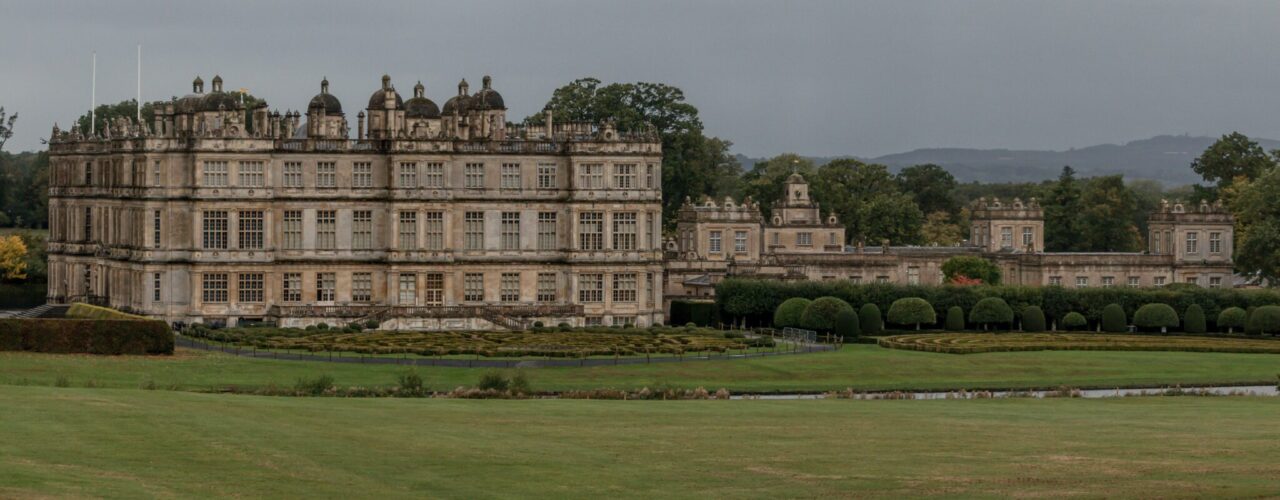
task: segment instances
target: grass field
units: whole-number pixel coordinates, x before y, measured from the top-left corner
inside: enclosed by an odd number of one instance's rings
[[[1021,388],[1070,386],[1099,387],[1258,383],[1274,383],[1280,373],[1280,355],[1223,353],[1058,351],[989,353],[963,356],[891,349],[870,345],[846,345],[840,352],[794,355],[765,358],[583,368],[541,368],[528,371],[534,390],[545,391],[610,387],[628,389],[665,384],[686,387],[727,388],[734,392],[828,391],[850,387],[859,390]],[[166,388],[204,390],[231,386],[292,386],[297,379],[331,375],[339,385],[390,386],[407,367],[250,359],[200,351],[180,350],[172,357],[108,357],[0,352],[0,385],[52,385],[62,376],[73,386],[136,388],[151,384]],[[448,390],[460,385],[474,385],[484,369],[418,367],[429,389]]]
[[[883,347],[955,354],[968,354],[994,352],[1053,350],[1222,352],[1280,354],[1280,342],[1273,338],[1248,338],[1195,335],[1149,335],[1081,333],[947,333],[943,334],[910,334],[879,337],[876,342]]]
[[[702,498],[1000,496],[1186,497],[1271,496],[1280,491],[1280,426],[1274,426],[1280,399],[1179,397],[1096,400],[842,401],[712,401],[644,402],[543,400],[511,401],[297,398],[218,395],[162,391],[3,386],[0,395],[0,497],[94,496],[122,498],[236,496],[263,497],[432,497],[455,498],[528,497]]]

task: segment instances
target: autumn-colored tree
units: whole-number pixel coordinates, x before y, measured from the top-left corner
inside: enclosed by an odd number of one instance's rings
[[[951,215],[944,211],[937,211],[927,215],[921,230],[923,241],[926,245],[949,246],[957,244],[964,239],[964,232],[960,225],[951,222]]]
[[[21,280],[26,278],[25,270],[27,265],[26,261],[27,247],[18,235],[0,236],[0,279],[9,280]]]

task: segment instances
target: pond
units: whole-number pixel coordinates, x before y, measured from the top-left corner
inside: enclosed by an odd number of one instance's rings
[[[35,283],[20,283],[16,284],[0,283],[0,311],[7,310],[18,310],[27,309],[44,304],[46,300],[47,284],[42,282]]]

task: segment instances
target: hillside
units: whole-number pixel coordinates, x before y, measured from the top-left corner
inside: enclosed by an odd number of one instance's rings
[[[1215,137],[1162,135],[1118,145],[1105,144],[1059,151],[955,148],[929,148],[871,158],[859,158],[865,161],[887,165],[893,170],[912,165],[932,163],[945,167],[962,182],[975,181],[988,182],[1037,181],[1056,177],[1064,165],[1070,165],[1083,176],[1122,174],[1127,178],[1153,179],[1172,185],[1195,183],[1201,180],[1189,167],[1192,160],[1215,141]],[[1280,141],[1268,139],[1255,139],[1266,150],[1280,148]],[[746,170],[758,160],[739,158]],[[820,164],[837,157],[811,158]]]

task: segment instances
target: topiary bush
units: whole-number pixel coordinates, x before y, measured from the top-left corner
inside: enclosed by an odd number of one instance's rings
[[[921,324],[936,324],[936,314],[931,304],[920,298],[911,297],[898,299],[892,303],[888,311],[888,322],[898,325],[914,325],[916,330],[920,329]]]
[[[833,333],[840,336],[846,342],[853,342],[860,334],[861,330],[859,317],[857,313],[850,308],[849,310],[840,312],[836,317],[835,322],[836,325]]]
[[[1022,310],[1022,330],[1025,332],[1042,332],[1046,330],[1046,319],[1042,310],[1037,306],[1028,306]]]
[[[1081,331],[1087,329],[1088,325],[1088,322],[1084,315],[1077,312],[1069,312],[1064,317],[1062,321],[1063,329],[1070,331]]]
[[[1205,314],[1203,308],[1197,304],[1192,304],[1186,308],[1183,320],[1183,331],[1190,333],[1203,333],[1207,332],[1207,327]]]
[[[802,314],[800,323],[802,328],[820,331],[829,332],[834,329],[836,316],[843,311],[853,311],[852,306],[843,300],[833,297],[820,297],[809,304]]]
[[[774,328],[799,327],[801,324],[801,319],[805,311],[813,301],[799,297],[795,297],[786,300],[774,311],[773,324]]]
[[[1104,332],[1113,333],[1122,333],[1128,331],[1127,316],[1124,310],[1120,305],[1112,303],[1103,308],[1101,318],[1101,327]]]
[[[1228,333],[1234,333],[1238,329],[1244,329],[1248,318],[1248,314],[1245,310],[1238,307],[1231,307],[1221,311],[1215,324],[1220,332],[1224,327]]]
[[[1139,328],[1148,329],[1159,329],[1162,333],[1167,332],[1169,328],[1177,328],[1180,323],[1177,313],[1172,307],[1166,304],[1159,303],[1143,305],[1135,312],[1133,320],[1135,326]]]
[[[1246,331],[1253,334],[1273,334],[1280,333],[1280,306],[1260,306],[1249,315],[1246,325]]]
[[[883,320],[879,307],[873,303],[867,303],[862,306],[858,312],[860,323],[860,327],[863,335],[877,335],[883,331]]]
[[[1014,313],[1011,307],[1002,299],[994,297],[989,297],[978,301],[970,312],[969,319],[970,323],[982,325],[985,331],[991,325],[1009,325],[1013,323],[1014,317]]]
[[[948,309],[945,321],[945,327],[947,331],[958,332],[965,330],[965,318],[963,310],[960,306],[953,306]]]

